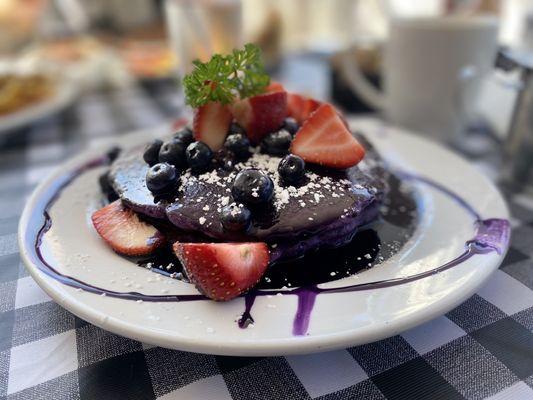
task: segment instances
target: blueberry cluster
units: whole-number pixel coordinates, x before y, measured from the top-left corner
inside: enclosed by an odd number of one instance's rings
[[[205,143],[194,140],[193,131],[187,126],[175,134],[171,139],[166,142],[156,139],[146,146],[143,156],[144,160],[150,167],[146,175],[146,186],[152,193],[163,193],[172,190],[178,182],[180,172],[189,167],[194,172],[203,172],[211,165],[214,155],[212,150]],[[236,203],[231,204],[223,208],[220,215],[224,228],[229,231],[245,231],[251,224],[252,210],[270,202],[274,193],[274,184],[271,178],[263,171],[253,168],[240,171],[236,176],[231,189],[232,196]],[[284,156],[278,164],[278,173],[283,183],[290,185],[297,185],[305,177],[305,162],[298,156],[289,153],[293,136],[299,128],[297,122],[291,118],[287,118],[280,130],[271,133],[264,138],[260,145],[263,153],[279,156]],[[250,155],[250,143],[244,129],[236,123],[231,123],[224,145],[224,150],[232,160],[242,161]]]
[[[176,184],[178,180],[180,171],[188,167],[195,171],[199,172],[205,170],[210,164],[213,157],[213,152],[204,142],[194,142],[192,131],[188,126],[175,134],[170,140],[166,142],[156,139],[146,146],[143,156],[144,161],[150,166],[146,176],[146,182],[148,189],[154,193],[161,193],[172,189]]]
[[[250,168],[239,172],[235,178],[231,189],[231,193],[234,200],[240,204],[233,204],[224,208],[221,213],[221,220],[225,229],[232,231],[241,231],[245,230],[250,226],[251,216],[251,211],[270,202],[274,193],[274,184],[271,178],[264,172],[258,169]],[[305,174],[305,162],[299,157],[295,155],[289,154],[282,159],[278,166],[278,172],[283,181],[288,184],[296,184],[301,181]]]
[[[280,130],[276,132],[271,133],[264,138],[261,144],[262,151],[266,153],[279,156],[286,155],[280,162],[278,168],[278,172],[284,183],[292,185],[298,184],[303,178],[305,174],[305,162],[299,156],[288,154],[293,137],[299,129],[298,123],[292,118],[286,118]]]
[[[263,171],[253,168],[240,171],[236,176],[231,189],[232,197],[238,204],[233,204],[224,208],[221,213],[221,220],[225,229],[233,231],[240,230],[245,230],[250,226],[251,216],[251,211],[271,201],[274,193],[274,184],[271,178]],[[281,160],[278,166],[278,172],[283,182],[289,185],[295,185],[302,181],[305,175],[305,163],[303,159],[293,154],[288,154],[293,136],[299,128],[297,122],[291,118],[287,118],[280,130],[269,134],[264,138],[260,145],[263,153],[279,156],[286,155]],[[249,143],[244,132],[236,131],[226,139],[225,147],[236,155],[242,157],[248,155]],[[238,149],[243,149],[242,154]]]

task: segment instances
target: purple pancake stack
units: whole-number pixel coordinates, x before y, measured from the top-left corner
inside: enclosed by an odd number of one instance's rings
[[[149,167],[142,159],[143,147],[123,152],[112,165],[109,176],[110,184],[124,203],[138,213],[152,220],[171,227],[176,235],[187,235],[200,242],[265,242],[271,247],[271,262],[298,257],[318,248],[340,246],[350,241],[359,228],[378,217],[379,208],[386,194],[388,174],[379,155],[364,138],[360,137],[367,150],[365,158],[356,166],[341,171],[317,167],[309,170],[303,183],[297,187],[283,184],[276,170],[280,157],[262,154],[257,148],[247,160],[236,164],[224,162],[224,155],[219,155],[219,166],[205,173],[196,174],[188,170],[182,174],[180,184],[174,192],[159,198],[151,193],[146,186],[145,176]],[[274,182],[275,191],[272,203],[255,211],[251,227],[245,232],[229,232],[223,229],[219,213],[223,207],[234,202],[231,193],[231,185],[237,173],[245,168],[258,168],[267,173]]]

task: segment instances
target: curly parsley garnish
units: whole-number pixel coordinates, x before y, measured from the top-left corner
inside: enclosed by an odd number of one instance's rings
[[[235,49],[231,54],[224,56],[216,53],[208,62],[203,63],[198,60],[193,61],[194,70],[183,78],[183,84],[185,93],[186,103],[193,107],[199,107],[209,102],[219,102],[223,104],[231,103],[237,96],[241,98],[249,97],[262,93],[271,80],[266,73],[261,58],[261,52],[258,46],[251,44],[246,44],[243,50]]]

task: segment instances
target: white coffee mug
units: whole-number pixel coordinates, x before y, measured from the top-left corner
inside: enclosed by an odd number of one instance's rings
[[[474,108],[484,77],[492,70],[497,50],[498,23],[496,18],[485,16],[469,17],[452,16],[440,17],[397,19],[391,21],[389,39],[385,46],[383,71],[384,83],[384,93],[379,91],[367,81],[351,56],[343,56],[342,65],[343,75],[354,91],[365,101],[376,108],[384,111],[389,120],[393,123],[414,130],[441,141],[453,142],[465,128],[466,123]]]

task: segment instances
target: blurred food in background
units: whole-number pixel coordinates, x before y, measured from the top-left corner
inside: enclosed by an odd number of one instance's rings
[[[128,72],[136,78],[141,80],[146,79],[168,78],[174,73],[176,66],[176,59],[174,54],[166,42],[162,41],[143,41],[127,40],[120,44],[118,48],[121,60],[124,62]]]
[[[42,74],[29,74],[5,73],[0,75],[0,116],[17,111],[22,108],[36,103],[52,95],[54,90],[53,82],[50,78]]]
[[[8,61],[31,60],[54,65],[51,74],[54,79],[72,80],[81,93],[111,89],[136,88],[150,83],[157,84],[165,80],[178,97],[182,95],[176,82],[191,66],[194,59],[206,60],[214,53],[227,53],[246,42],[255,42],[261,47],[268,70],[290,89],[333,101],[352,113],[379,112],[378,108],[350,84],[342,67],[344,60],[349,59],[358,66],[362,74],[372,87],[386,89],[382,69],[385,64],[384,52],[390,42],[390,22],[404,18],[422,17],[441,18],[448,15],[470,17],[489,14],[499,18],[500,27],[498,44],[514,48],[533,49],[533,2],[521,0],[427,0],[422,3],[402,0],[90,0],[0,0],[0,58]],[[22,84],[16,75],[5,76],[4,81],[13,80],[13,85],[8,85],[10,96],[20,97],[20,104],[25,104],[35,93],[24,94],[32,85]],[[501,122],[509,117],[509,112],[500,107],[485,117],[497,130],[500,138],[509,125]],[[496,84],[491,91],[478,97],[486,103],[476,108],[482,113],[494,108],[488,100],[506,96]]]
[[[82,35],[78,36],[53,38],[39,43],[32,49],[29,52],[42,59],[63,64],[69,64],[82,62],[90,58],[96,53],[102,51],[103,44],[93,36]]]
[[[47,5],[47,0],[0,0],[0,54],[13,53],[18,51],[33,39],[38,28],[38,24]]]
[[[52,37],[36,41],[19,54],[19,60],[37,63],[44,63],[54,66],[55,74],[74,81],[81,90],[93,90],[108,86],[115,86],[119,87],[125,84],[131,84],[131,80],[117,52],[110,49],[109,45],[100,37],[87,34],[79,34],[79,35]]]
[[[63,110],[73,103],[79,94],[79,89],[76,81],[55,64],[36,57],[17,57],[10,59],[3,58],[0,62],[0,134],[5,134],[18,129],[38,122],[44,118]]]

